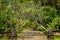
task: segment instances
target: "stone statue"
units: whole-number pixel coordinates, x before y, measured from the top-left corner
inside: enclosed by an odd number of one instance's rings
[[[48,37],[47,35],[48,40],[53,40],[53,37],[54,35],[51,27],[49,27],[48,30]]]
[[[11,28],[9,34],[8,32],[9,40],[17,40],[17,36],[15,27],[13,23],[9,20],[8,20],[6,24],[7,24],[7,28],[5,29]]]

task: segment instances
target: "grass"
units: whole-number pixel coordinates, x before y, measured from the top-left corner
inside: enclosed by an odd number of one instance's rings
[[[60,37],[54,37],[54,40],[60,40]]]
[[[0,40],[9,40],[6,38],[0,38]]]
[[[0,40],[8,40],[8,38],[7,37],[4,37],[0,38]]]
[[[54,39],[55,40],[60,40],[60,37],[55,36]],[[4,38],[0,38],[0,40],[7,40],[9,39],[2,37]]]

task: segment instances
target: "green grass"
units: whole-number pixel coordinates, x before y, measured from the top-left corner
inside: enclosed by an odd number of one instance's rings
[[[54,37],[54,40],[60,40],[60,37]]]
[[[8,40],[8,38],[6,37],[2,37],[4,38],[0,38],[0,40]]]
[[[7,40],[9,39],[1,38],[0,39],[1,40]]]

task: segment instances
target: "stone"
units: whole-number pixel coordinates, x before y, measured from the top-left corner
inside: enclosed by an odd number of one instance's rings
[[[24,31],[21,33],[17,35],[20,36],[16,39],[19,40],[47,40],[47,36],[42,33],[43,32],[37,31]]]

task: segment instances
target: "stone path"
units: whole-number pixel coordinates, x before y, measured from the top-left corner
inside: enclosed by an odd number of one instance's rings
[[[39,31],[23,31],[22,33],[18,35],[20,37],[16,39],[19,40],[47,40],[47,36],[46,35],[42,35],[44,34]]]
[[[47,37],[45,36],[35,36],[31,38],[19,38],[16,40],[47,40]]]

